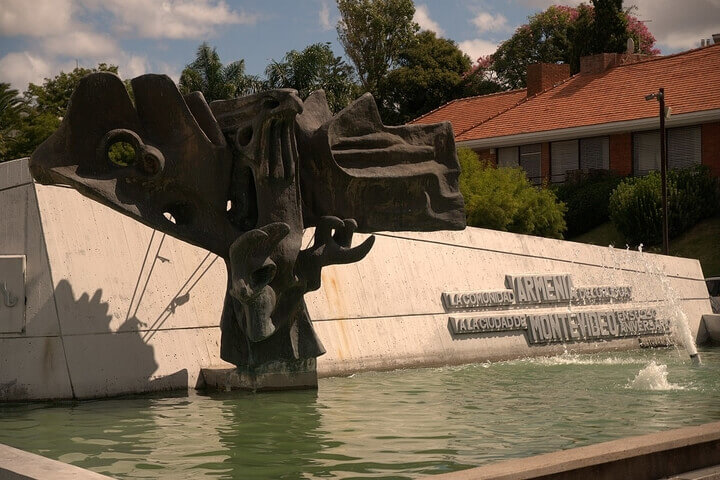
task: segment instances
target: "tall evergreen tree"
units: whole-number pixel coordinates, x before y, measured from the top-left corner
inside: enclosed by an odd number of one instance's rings
[[[347,55],[355,66],[361,83],[364,89],[370,92],[379,100],[380,84],[389,70],[397,65],[400,53],[415,41],[415,34],[420,28],[413,20],[415,9],[412,0],[336,0],[341,17],[337,27],[339,39]]]
[[[319,89],[324,89],[331,111],[336,112],[345,107],[356,96],[357,86],[353,81],[354,73],[353,68],[343,61],[341,57],[336,57],[328,43],[317,43],[308,46],[300,52],[296,50],[289,51],[280,62],[272,62],[265,71],[269,88],[293,88],[298,90],[300,96],[304,99],[312,92]]]
[[[437,37],[435,33],[430,31],[422,31],[416,35],[416,41],[400,52],[398,60],[399,67],[391,70],[381,82],[381,95],[386,101],[388,107],[384,113],[384,120],[388,123],[398,124],[407,122],[438,107],[446,102],[463,96],[490,93],[498,90],[499,86],[491,82],[479,82],[468,74],[471,67],[470,58],[460,50],[452,40]]]
[[[252,93],[265,89],[265,85],[258,77],[245,74],[245,68],[244,59],[233,62],[227,65],[223,65],[215,48],[204,42],[197,48],[195,60],[186,66],[181,75],[179,83],[179,87],[182,93],[186,94],[196,91],[201,91],[208,102],[216,100],[233,98]]]

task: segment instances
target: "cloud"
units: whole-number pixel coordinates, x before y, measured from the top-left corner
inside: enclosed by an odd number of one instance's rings
[[[720,17],[720,0],[695,0],[691,2],[678,2],[666,0],[636,0],[637,10],[631,12],[641,20],[648,21],[646,25],[665,54],[694,48],[699,46],[700,38],[711,38],[713,33],[720,33],[720,25],[717,21]]]
[[[71,16],[73,9],[72,0],[33,0],[31,4],[26,0],[3,0],[0,10],[0,35],[6,36],[17,35],[25,35],[37,37],[65,32],[69,29],[71,22]]]
[[[321,5],[321,7],[318,13],[319,18],[319,22],[323,30],[327,31],[333,29],[332,23],[330,19],[330,10],[328,2],[324,0]]]
[[[498,44],[493,42],[481,39],[473,39],[460,42],[457,46],[474,61],[480,57],[492,54],[497,50]]]
[[[720,26],[717,20],[720,16],[720,0],[698,0],[688,1],[666,0],[636,0],[631,3],[626,1],[626,7],[633,4],[638,7],[631,12],[641,20],[647,21],[646,26],[654,36],[664,55],[698,47],[701,38],[710,38],[713,33],[720,33]],[[516,0],[518,3],[542,10],[553,4],[578,5],[581,0]]]
[[[108,36],[89,31],[76,30],[57,35],[48,36],[42,40],[42,44],[45,51],[50,54],[57,55],[63,55],[77,58],[94,57],[100,57],[115,54],[120,50],[116,42]]]
[[[430,16],[429,11],[426,5],[417,5],[415,13],[413,19],[423,30],[427,30],[435,32],[439,36],[444,36],[444,30],[440,27],[438,23],[433,20]]]
[[[583,2],[591,3],[585,0],[516,0],[519,4],[529,7],[533,7],[540,11],[544,10],[548,7],[552,5],[559,5],[576,6]]]
[[[9,53],[0,59],[0,72],[2,72],[2,81],[8,82],[16,89],[23,91],[27,89],[29,83],[41,84],[45,77],[51,77],[56,74],[62,69],[71,70],[75,64],[58,64],[27,51]]]
[[[129,79],[145,74],[149,71],[149,63],[147,57],[143,56],[123,54],[121,60],[114,62],[110,62],[118,65],[119,73],[122,78]]]
[[[472,23],[476,26],[479,33],[494,32],[505,32],[510,31],[513,29],[508,25],[507,18],[501,14],[493,15],[487,12],[481,12],[472,19]]]
[[[215,28],[227,25],[251,25],[256,23],[260,17],[256,14],[249,14],[230,9],[224,1],[210,0],[170,0],[158,1],[136,0],[83,0],[87,5],[109,11],[113,16],[114,27],[117,32],[137,35],[148,38],[199,38],[211,34]]]

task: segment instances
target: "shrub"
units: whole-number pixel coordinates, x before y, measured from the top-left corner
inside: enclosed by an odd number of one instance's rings
[[[553,192],[546,188],[537,188],[530,184],[522,168],[496,168],[488,162],[481,162],[473,151],[461,147],[457,152],[461,167],[460,188],[464,198],[468,225],[478,227],[556,238],[562,238],[562,234],[566,228],[564,217],[565,205],[557,201]]]
[[[621,182],[611,196],[609,207],[611,221],[631,245],[642,243],[649,245],[662,243],[662,205],[661,178],[659,172],[652,172],[645,177],[627,178]],[[720,209],[720,193],[717,182],[710,174],[709,169],[705,166],[697,166],[684,169],[672,170],[668,172],[668,229],[670,238],[676,237],[700,221],[717,213]]]
[[[578,181],[570,182],[553,187],[554,192],[559,200],[566,204],[567,210],[565,217],[567,225],[567,237],[572,238],[584,233],[608,221],[609,217],[609,200],[612,193],[621,181],[621,177],[611,173],[598,173]]]

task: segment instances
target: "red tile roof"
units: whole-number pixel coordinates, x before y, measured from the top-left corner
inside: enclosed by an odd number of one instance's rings
[[[472,128],[515,105],[526,98],[526,89],[516,90],[454,100],[414,120],[410,123],[430,124],[445,121],[450,121],[453,127],[456,136],[460,133]]]
[[[481,101],[493,95],[456,100],[417,120],[419,122],[450,120],[455,128],[456,141],[465,141],[539,132],[655,117],[658,113],[657,101],[645,101],[645,94],[657,92],[661,86],[665,89],[666,104],[671,107],[673,115],[716,109],[720,109],[720,44],[668,56],[651,58],[635,63],[616,66],[598,74],[578,74],[548,90],[529,98],[522,98],[509,108],[492,116],[476,115],[482,120],[474,126],[462,128],[458,117],[471,117],[472,102],[482,105]],[[508,96],[516,95],[521,91],[508,92]]]

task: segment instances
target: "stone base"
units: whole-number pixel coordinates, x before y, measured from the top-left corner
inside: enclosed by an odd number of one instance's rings
[[[256,367],[252,370],[248,368],[226,368],[222,367],[214,368],[205,368],[201,370],[205,388],[225,391],[238,390],[264,391],[302,389],[316,389],[318,385],[316,358],[292,362],[273,362]]]
[[[704,314],[702,318],[697,336],[697,344],[700,345],[705,344],[716,345],[720,345],[720,314]]]

